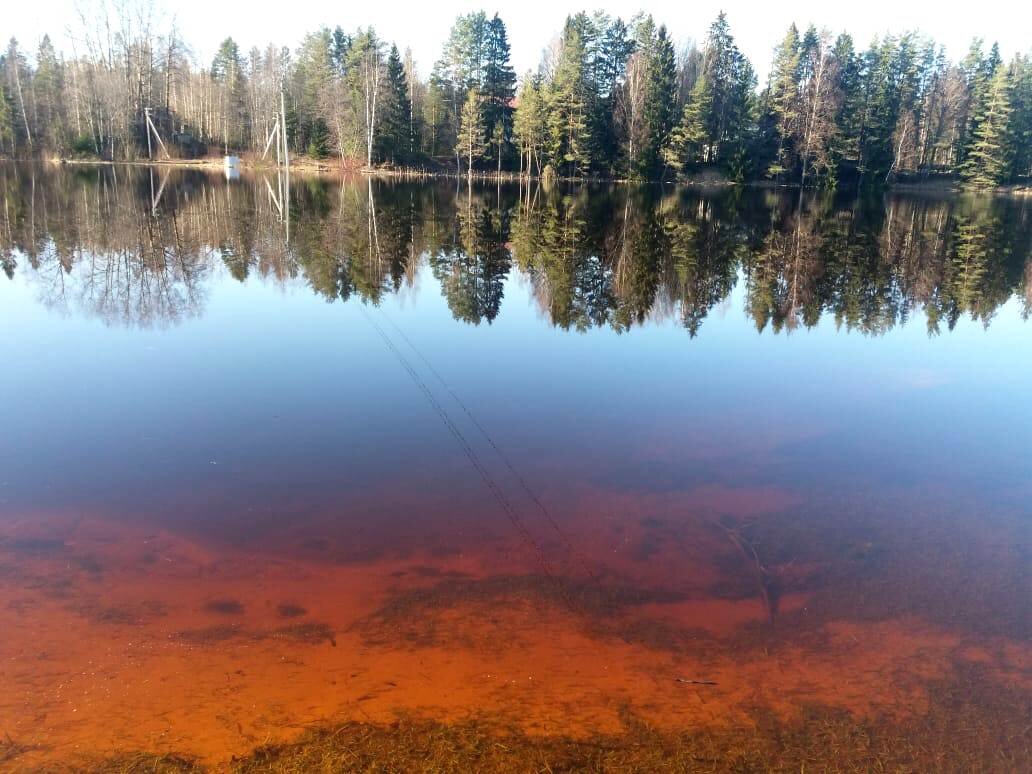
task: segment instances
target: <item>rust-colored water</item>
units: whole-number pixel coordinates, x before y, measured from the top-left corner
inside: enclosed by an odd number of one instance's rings
[[[820,283],[848,273],[827,246],[807,292],[827,316],[789,335],[755,332],[757,265],[747,265],[693,339],[668,311],[681,263],[658,268],[652,321],[620,317],[639,289],[614,257],[602,198],[599,239],[554,260],[549,232],[528,234],[522,204],[486,197],[477,205],[495,216],[491,250],[427,234],[464,217],[454,192],[386,192],[380,224],[399,220],[398,202],[419,200],[394,295],[353,266],[329,270],[312,255],[365,255],[335,230],[364,217],[331,197],[328,213],[302,197],[292,248],[250,199],[261,188],[223,188],[206,178],[168,189],[190,272],[138,256],[132,195],[100,188],[121,217],[100,240],[102,213],[80,212],[75,182],[47,177],[34,189],[72,223],[35,223],[36,234],[82,230],[71,271],[61,268],[62,247],[29,248],[23,219],[3,238],[18,267],[0,287],[7,332],[0,349],[5,385],[0,481],[0,732],[19,751],[4,764],[19,769],[94,761],[126,751],[176,752],[218,767],[264,744],[295,740],[306,727],[350,719],[383,724],[407,716],[450,723],[488,718],[535,735],[587,738],[623,732],[629,714],[660,730],[751,727],[760,713],[792,722],[815,705],[884,724],[933,712],[938,684],[975,697],[996,689],[1032,695],[1029,578],[1030,421],[1028,331],[1018,299],[1003,299],[991,326],[965,318],[936,338],[911,323],[858,333],[836,327]],[[643,213],[708,229],[714,218],[759,252],[770,212],[733,211],[717,200],[700,207],[637,202]],[[260,244],[253,261],[296,261],[241,281],[220,215],[197,192],[207,186],[253,215]],[[568,330],[557,299],[590,296],[592,251],[600,251],[615,293],[610,329]],[[106,261],[141,259],[139,280],[170,292],[161,304],[126,279],[127,319],[107,313],[95,285],[99,254]],[[513,254],[500,272],[505,303],[493,310],[478,281],[495,269],[453,266],[456,250],[473,262],[496,260],[498,245]],[[351,292],[381,305],[324,302],[326,278],[347,269]],[[1020,277],[1020,233],[993,276]],[[908,261],[877,241],[873,258],[907,275]],[[562,288],[562,260],[582,267],[584,287]],[[972,316],[983,312],[1000,282],[969,303]],[[890,227],[871,214],[855,228]],[[1006,222],[1029,231],[1023,209]],[[545,200],[557,212],[580,204]]]
[[[987,665],[987,680],[1032,690],[1032,648],[1021,636],[993,635],[922,618],[918,611],[855,620],[848,609],[809,608],[811,593],[803,589],[780,596],[773,625],[744,558],[708,517],[687,515],[678,527],[676,548],[648,548],[647,532],[664,532],[635,517],[622,529],[584,513],[569,533],[583,549],[582,563],[605,576],[564,584],[517,557],[523,546],[458,542],[448,556],[412,550],[407,556],[338,563],[269,546],[238,550],[169,531],[80,516],[35,514],[6,525],[0,540],[3,572],[0,590],[1,728],[36,747],[19,761],[24,765],[121,750],[183,751],[215,764],[265,743],[291,740],[308,724],[344,719],[386,722],[407,714],[448,722],[480,717],[501,719],[532,733],[585,736],[618,732],[627,709],[661,729],[749,723],[749,712],[760,706],[789,720],[811,703],[843,708],[864,717],[926,712],[926,683],[943,679],[964,662]],[[789,503],[775,492],[730,492],[742,518],[762,517],[763,501]],[[782,571],[781,582],[803,588],[825,568],[801,562]],[[633,512],[632,499],[606,498],[610,506]],[[618,536],[604,557],[607,531]],[[677,679],[714,682],[710,685],[685,684]],[[654,501],[636,506],[654,513]]]

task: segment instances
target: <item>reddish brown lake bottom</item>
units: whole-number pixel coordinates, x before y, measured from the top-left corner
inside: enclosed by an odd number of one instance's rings
[[[950,684],[958,691],[1032,696],[1032,657],[1019,600],[1020,557],[1008,556],[1006,529],[988,537],[945,516],[909,520],[908,531],[888,535],[875,515],[867,520],[867,540],[822,558],[828,546],[796,544],[793,559],[784,562],[763,529],[789,530],[795,497],[776,490],[699,489],[690,497],[635,496],[613,492],[579,492],[574,515],[555,530],[536,522],[529,542],[519,534],[472,540],[465,517],[434,537],[418,532],[369,559],[350,558],[340,514],[327,514],[290,527],[293,540],[264,535],[242,547],[183,531],[82,515],[32,514],[6,522],[0,534],[0,680],[0,728],[21,747],[10,763],[22,768],[99,759],[127,751],[174,752],[217,767],[262,745],[293,741],[309,726],[351,720],[382,725],[405,717],[450,724],[484,720],[534,736],[592,737],[624,733],[629,715],[662,732],[749,727],[759,712],[791,724],[813,705],[875,723],[901,722],[936,711],[936,686]],[[906,550],[911,536],[934,528],[937,545],[966,547],[952,568],[916,554],[902,567],[883,555]],[[921,595],[940,597],[943,582],[969,571],[964,563],[985,568],[984,588],[957,592],[951,612],[930,610]],[[1004,612],[1001,625],[980,632],[969,619],[984,602],[990,593]],[[836,534],[836,515],[828,513],[827,534]],[[911,599],[923,609],[919,615],[900,601]],[[668,520],[642,514],[681,513]]]

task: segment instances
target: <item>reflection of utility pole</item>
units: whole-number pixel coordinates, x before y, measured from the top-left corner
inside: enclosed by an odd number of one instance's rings
[[[281,201],[281,197],[276,194],[272,189],[267,178],[263,177],[268,193],[270,200],[275,206],[279,214],[280,220],[283,220],[284,215]]]
[[[170,175],[168,168],[166,168],[162,177],[162,179],[156,194],[153,190],[153,170],[151,170],[152,209],[152,216],[157,218],[157,208],[162,198],[163,192]]]
[[[280,119],[281,129],[280,134],[283,150],[283,156],[285,171],[285,194],[283,200],[283,204],[286,217],[286,233],[287,241],[289,244],[290,226],[290,174],[289,151],[286,126],[285,99],[284,93],[281,87],[281,101]]]
[[[368,189],[368,208],[367,219],[369,234],[369,250],[375,254],[378,269],[382,265],[380,247],[378,236],[378,227],[376,215],[376,208],[374,192],[372,181],[372,175],[367,175]]]

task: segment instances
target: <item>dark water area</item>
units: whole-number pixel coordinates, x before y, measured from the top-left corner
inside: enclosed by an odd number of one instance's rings
[[[307,177],[283,179],[146,168],[58,168],[0,166],[0,375],[0,767],[93,766],[132,753],[171,754],[226,769],[264,744],[322,751],[303,730],[357,722],[388,738],[398,761],[435,734],[507,735],[511,760],[475,758],[483,769],[534,758],[581,769],[604,745],[612,770],[834,767],[1014,771],[1028,765],[1032,703],[1032,198],[825,194],[760,189],[552,188]]]

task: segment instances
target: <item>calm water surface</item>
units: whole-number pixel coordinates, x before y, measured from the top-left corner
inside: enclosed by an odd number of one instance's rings
[[[793,732],[793,746],[813,745],[816,766],[838,753],[821,746],[826,719],[913,747],[912,767],[1019,769],[1028,764],[1032,702],[1032,320],[1032,199],[818,196],[759,190],[553,189],[294,178],[287,210],[276,177],[228,181],[198,172],[0,167],[0,374],[0,733],[0,766],[84,765],[128,751],[175,752],[217,766],[262,744],[294,740],[305,726],[350,720],[379,724],[403,718],[487,722],[537,737],[617,738],[643,723],[668,734],[703,729],[738,740]]]

